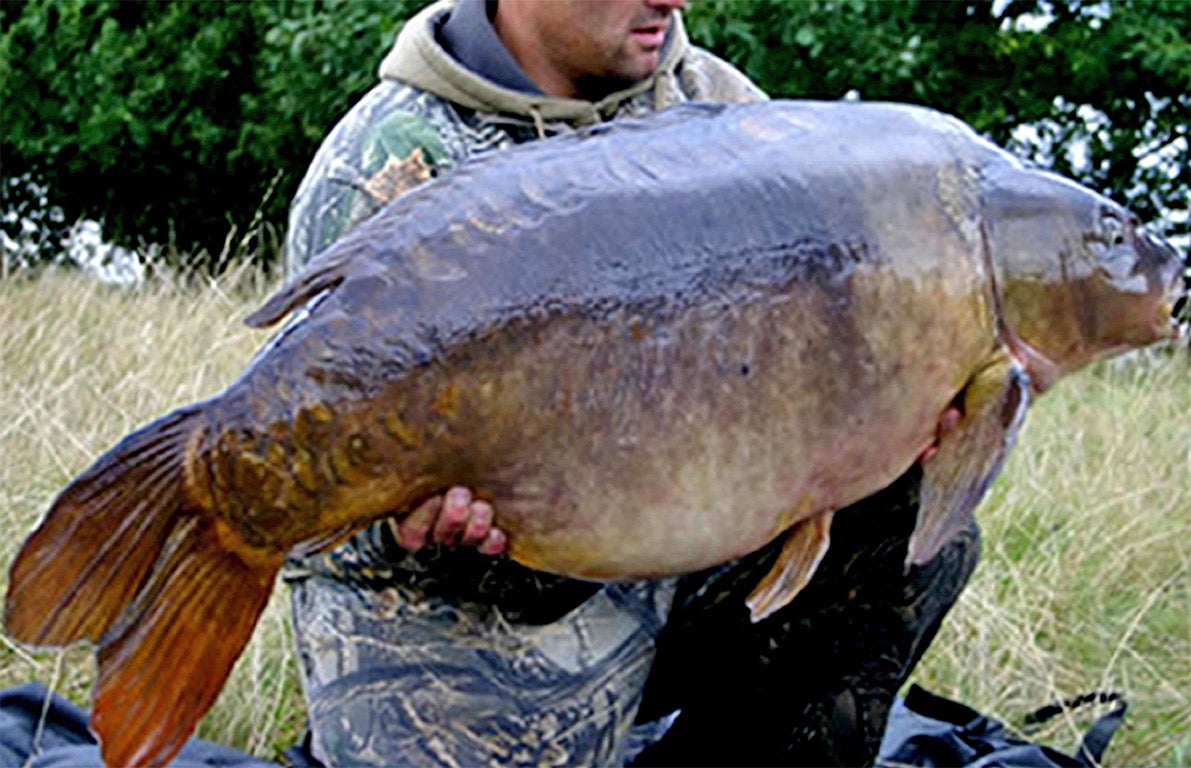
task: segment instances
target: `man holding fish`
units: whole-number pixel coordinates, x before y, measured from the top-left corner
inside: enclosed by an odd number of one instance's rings
[[[906,546],[916,518],[918,467],[883,492],[835,515],[832,548],[802,596],[760,623],[751,622],[743,600],[779,554],[774,545],[728,565],[676,579],[600,585],[535,572],[497,555],[507,546],[499,524],[500,499],[479,500],[465,487],[431,499],[406,517],[378,522],[330,553],[291,560],[284,573],[293,589],[294,623],[309,706],[313,753],[326,764],[618,763],[866,763],[874,759],[891,700],[918,661],[977,562],[979,534],[973,524],[930,562],[905,572]],[[382,81],[344,117],[317,154],[292,206],[286,258],[291,274],[384,204],[446,169],[503,148],[615,119],[640,116],[685,101],[755,101],[766,96],[729,64],[689,44],[680,19],[685,0],[460,0],[437,3],[410,20],[380,67]]]

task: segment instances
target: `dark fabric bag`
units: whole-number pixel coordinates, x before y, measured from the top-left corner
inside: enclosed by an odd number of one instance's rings
[[[977,766],[985,768],[1000,766],[1087,768],[1098,765],[1113,733],[1121,724],[1127,705],[1117,693],[1095,693],[1040,709],[1026,718],[1027,725],[1044,723],[1064,711],[1095,702],[1118,702],[1115,708],[1092,724],[1075,757],[1010,736],[1002,725],[964,705],[912,686],[904,700],[899,699],[892,709],[877,764],[885,766]],[[87,713],[36,682],[0,692],[0,765],[4,768],[102,768],[97,742],[87,727]],[[174,759],[169,768],[279,768],[276,764],[200,739],[191,739]],[[287,750],[281,759],[295,768],[317,765],[303,744]]]
[[[103,768],[97,741],[88,728],[86,712],[56,694],[50,695],[41,683],[28,683],[17,687],[0,691],[0,768]],[[190,739],[170,764],[168,768],[277,768],[276,764],[263,761],[232,749],[199,739]]]
[[[1120,694],[1108,692],[1091,693],[1042,708],[1026,716],[1023,725],[1029,727],[1045,723],[1063,712],[1094,703],[1117,703],[1112,710],[1095,721],[1086,733],[1076,755],[1069,755],[1047,746],[1034,744],[1011,735],[1003,724],[984,716],[967,706],[934,694],[914,685],[903,699],[899,699],[892,708],[877,763],[882,766],[967,766],[971,768],[993,768],[1003,766],[1030,768],[1090,768],[1098,766],[1113,734],[1122,723],[1128,705]]]

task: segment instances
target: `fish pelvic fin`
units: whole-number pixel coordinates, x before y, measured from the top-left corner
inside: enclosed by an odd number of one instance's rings
[[[934,558],[943,546],[973,522],[975,509],[1001,470],[1023,422],[1031,397],[1031,380],[1024,367],[1006,350],[1002,350],[973,376],[957,398],[963,412],[962,419],[955,429],[940,440],[937,454],[924,462],[917,523],[909,541],[906,567],[925,564]]]
[[[130,609],[128,619],[101,640],[98,656],[99,672],[90,725],[99,736],[104,764],[111,766],[164,765],[178,752],[218,695],[266,605],[285,555],[273,553],[246,558],[227,548],[227,532],[220,521],[194,516],[181,521],[171,533],[153,576]]]
[[[10,636],[29,645],[64,645],[81,639],[95,642],[114,625],[146,581],[184,505],[184,478],[187,443],[199,428],[197,406],[173,412],[128,436],[88,468],[59,494],[42,522],[26,541],[11,568],[5,604],[5,629]]]
[[[829,548],[831,522],[835,512],[827,511],[796,523],[788,532],[780,554],[775,564],[749,596],[746,601],[752,622],[756,623],[768,617],[789,603],[809,582]]]

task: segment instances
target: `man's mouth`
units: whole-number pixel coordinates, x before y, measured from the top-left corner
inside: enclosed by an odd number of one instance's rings
[[[665,38],[667,29],[667,25],[665,21],[650,24],[638,26],[631,29],[631,37],[644,48],[659,48],[663,45]]]

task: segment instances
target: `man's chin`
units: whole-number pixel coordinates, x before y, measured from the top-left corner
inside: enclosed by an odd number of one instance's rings
[[[613,78],[619,81],[626,87],[654,75],[660,66],[661,54],[659,49],[652,50],[639,50],[632,52],[613,74]]]

